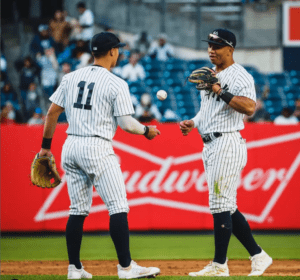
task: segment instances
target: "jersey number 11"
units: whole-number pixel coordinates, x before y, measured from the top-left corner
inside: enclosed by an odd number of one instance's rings
[[[86,110],[91,110],[92,106],[91,104],[90,106],[91,101],[91,97],[92,97],[93,90],[95,83],[90,83],[87,88],[89,89],[85,105],[81,104],[84,91],[84,89],[86,82],[84,81],[80,81],[78,84],[79,90],[77,100],[73,105],[74,108],[82,109],[82,108]]]

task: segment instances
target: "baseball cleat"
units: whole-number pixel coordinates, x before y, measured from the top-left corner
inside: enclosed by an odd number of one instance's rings
[[[247,276],[258,276],[262,275],[267,268],[272,264],[272,259],[263,249],[262,252],[253,256],[254,257],[250,257],[251,262],[252,260],[251,269],[252,267],[251,273]]]
[[[154,278],[160,273],[160,269],[155,267],[142,267],[138,265],[137,264],[137,263],[132,260],[130,266],[126,268],[124,268],[120,265],[119,264],[117,265],[118,271],[118,275],[119,279],[127,279],[146,278]]]
[[[76,265],[69,265],[68,270],[68,278],[66,279],[92,279],[92,274],[91,274],[86,271],[85,272],[83,265],[81,269],[78,269],[74,266]]]
[[[220,264],[215,262],[211,262],[201,270],[197,272],[193,272],[189,273],[189,276],[197,277],[198,276],[230,276],[229,273],[228,265],[227,264],[227,259],[226,262],[224,264]]]

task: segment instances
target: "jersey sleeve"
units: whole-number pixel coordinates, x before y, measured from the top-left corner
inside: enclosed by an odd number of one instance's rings
[[[120,85],[117,96],[116,97],[114,103],[114,116],[117,117],[117,116],[130,115],[134,114],[134,110],[130,94],[128,84],[125,82]]]
[[[251,99],[256,102],[256,92],[254,82],[254,80],[252,76],[248,74],[249,75],[245,75],[241,74],[238,80],[238,86],[233,94],[235,95],[247,97],[247,98]]]
[[[62,81],[59,86],[56,90],[51,96],[49,99],[52,102],[61,107],[65,108],[65,97],[67,81],[66,76],[64,76],[62,80]]]

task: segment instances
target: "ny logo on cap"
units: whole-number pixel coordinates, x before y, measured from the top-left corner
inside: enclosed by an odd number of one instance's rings
[[[214,31],[213,34],[218,36],[218,31]]]

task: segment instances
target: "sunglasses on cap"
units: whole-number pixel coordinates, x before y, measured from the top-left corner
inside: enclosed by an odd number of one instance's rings
[[[217,43],[215,44],[224,46],[228,45],[234,48],[233,43],[221,38],[218,36],[214,34],[209,34],[208,37],[208,41],[212,43]]]

